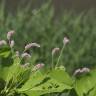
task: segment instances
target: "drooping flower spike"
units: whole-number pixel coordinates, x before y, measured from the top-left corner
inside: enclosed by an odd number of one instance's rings
[[[60,51],[60,48],[54,48],[52,51],[52,55],[53,55],[59,51]]]
[[[65,46],[68,42],[69,44],[69,40],[68,37],[64,37],[63,42],[63,43]]]
[[[74,76],[80,73],[81,73],[81,69],[77,69],[77,71],[76,69],[73,75],[74,75]]]
[[[9,41],[15,32],[13,29],[11,32],[10,30],[7,34],[7,38]]]
[[[40,45],[36,43],[30,43],[25,46],[25,51],[28,50],[33,47],[40,47]]]
[[[81,73],[86,73],[90,72],[90,69],[85,67],[83,69],[82,67]]]
[[[90,72],[90,69],[85,67],[84,68],[75,70],[74,75],[75,77],[77,74],[88,73]]]
[[[0,40],[0,46],[5,45],[8,43],[4,40]]]
[[[31,55],[27,53],[24,53],[20,56],[23,58],[31,58]]]
[[[10,43],[10,47],[13,48],[15,43],[14,40],[11,40]]]
[[[39,63],[41,64],[38,64],[35,66],[34,67],[32,70],[32,71],[36,71],[42,68],[43,66],[44,68],[44,64],[43,63]]]

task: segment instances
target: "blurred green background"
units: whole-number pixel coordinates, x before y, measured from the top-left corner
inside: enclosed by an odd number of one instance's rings
[[[6,33],[11,30],[15,30],[16,32],[14,38],[16,42],[15,48],[16,48],[21,51],[24,49],[24,45],[28,43],[29,42],[36,42],[40,44],[42,48],[38,49],[34,49],[33,48],[34,52],[32,50],[32,56],[37,58],[36,62],[41,62],[45,63],[48,68],[51,64],[51,52],[54,47],[58,47],[62,48],[64,35],[65,36],[68,36],[70,39],[70,43],[66,47],[64,51],[63,56],[61,59],[60,65],[62,65],[66,66],[66,67],[69,72],[73,72],[76,68],[87,66],[87,67],[94,68],[96,63],[96,37],[96,13],[95,9],[89,9],[93,7],[88,8],[87,7],[83,10],[82,11],[82,6],[80,10],[73,10],[74,8],[71,10],[69,10],[69,7],[64,10],[62,9],[64,9],[63,5],[58,7],[54,7],[53,3],[54,2],[44,2],[44,0],[40,0],[43,1],[38,3],[38,4],[33,0],[36,3],[32,3],[31,0],[30,1],[29,3],[25,2],[21,3],[17,0],[17,6],[15,1],[12,4],[12,0],[5,0],[5,2],[3,1],[0,5],[0,39],[2,39],[6,38]],[[58,3],[54,0],[55,2],[54,4],[61,4],[63,3]],[[25,8],[25,5],[26,3],[27,5]],[[11,2],[11,5],[8,3]],[[56,59],[58,56],[57,54]],[[75,4],[76,6],[75,2],[73,5]]]

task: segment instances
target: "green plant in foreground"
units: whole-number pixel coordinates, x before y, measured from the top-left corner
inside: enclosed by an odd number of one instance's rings
[[[40,7],[35,9],[36,10],[29,9],[30,6],[28,5],[25,9],[21,8],[22,5],[21,4],[19,8],[18,6],[18,10],[15,10],[13,11],[17,13],[14,16],[8,12],[8,14],[6,14],[4,10],[5,10],[4,4],[0,3],[0,38],[4,38],[6,39],[5,33],[11,29],[12,30],[13,28],[16,32],[16,36],[15,34],[14,38],[16,42],[15,48],[18,50],[23,51],[22,48],[29,40],[29,42],[34,41],[32,42],[38,41],[42,48],[39,49],[38,56],[38,61],[40,60],[46,64],[46,68],[50,66],[50,60],[51,58],[50,53],[52,49],[53,48],[57,46],[62,46],[61,43],[63,36],[67,35],[71,40],[70,39],[71,42],[69,46],[65,48],[64,53],[64,54],[61,59],[60,64],[64,65],[68,71],[68,72],[72,73],[76,68],[87,66],[88,67],[92,67],[94,68],[96,63],[96,59],[95,61],[96,56],[95,51],[96,53],[96,42],[95,44],[96,38],[96,14],[95,10],[89,10],[88,12],[84,12],[77,14],[71,11],[71,12],[67,10],[64,10],[61,15],[57,16],[55,13],[54,7],[49,3],[47,2]],[[34,50],[33,54],[37,55]],[[4,1],[6,0],[1,0]],[[42,57],[41,55],[42,53]]]
[[[55,59],[53,58],[56,52],[59,51],[59,48],[54,48],[52,51],[52,68],[47,71],[43,71],[40,69],[44,68],[44,64],[42,63],[41,63],[34,65],[31,61],[30,63],[31,58],[32,58],[30,53],[29,50],[34,47],[40,47],[40,45],[36,43],[30,43],[25,46],[23,53],[20,54],[19,52],[14,50],[14,48],[13,48],[15,43],[12,37],[14,35],[14,31],[10,31],[7,35],[7,40],[0,40],[0,61],[0,96],[36,96],[47,95],[53,93],[52,95],[54,95],[59,96],[63,94],[63,96],[96,96],[96,70],[92,70],[92,71],[88,68],[77,69],[74,73],[72,77],[70,76],[69,76],[64,67],[60,67],[59,64],[60,59],[62,55],[63,49],[64,51],[64,47],[69,41],[69,40],[66,36],[63,41],[64,45],[57,60],[57,62],[55,66],[53,60]]]

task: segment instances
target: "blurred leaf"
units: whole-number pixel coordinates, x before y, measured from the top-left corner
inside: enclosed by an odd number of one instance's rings
[[[62,92],[63,90],[70,89],[70,87],[61,83],[57,82],[55,79],[52,79],[48,80],[48,81],[44,83],[39,86],[32,88],[32,89],[25,92],[28,96],[33,96],[33,94],[36,94],[36,96],[40,96],[44,94],[53,93],[58,92]]]
[[[39,72],[34,72],[36,73],[31,73],[31,76],[30,76],[28,81],[22,86],[23,87],[17,90],[21,92],[28,90],[29,90],[38,84],[39,84],[43,81],[41,80],[44,80],[45,76]]]
[[[68,74],[68,73],[64,71],[66,70],[59,69],[53,69],[55,70],[51,70],[53,71],[49,73],[49,75],[52,79],[53,78],[59,82],[60,82],[69,86],[72,86],[73,82],[71,78]]]
[[[96,96],[96,87],[92,88],[88,93],[90,93],[86,95],[89,96]]]
[[[81,78],[76,79],[75,83],[75,87],[74,85],[76,91],[78,95],[79,96],[85,96],[83,95],[88,93],[88,91],[89,91],[93,88],[95,87],[96,83],[96,70],[93,71],[88,74],[84,74],[86,75],[79,77]]]
[[[0,57],[2,57],[7,58],[11,53],[11,51],[9,47],[3,46],[5,47],[0,47]]]

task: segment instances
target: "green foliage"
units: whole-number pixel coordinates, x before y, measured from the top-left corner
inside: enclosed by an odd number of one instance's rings
[[[75,81],[75,89],[77,91],[78,96],[84,96],[85,93],[85,96],[88,96],[89,93],[90,92],[90,90],[93,90],[93,88],[95,87],[96,84],[96,77],[95,76],[96,75],[96,70],[93,71],[91,72],[90,72],[90,74],[86,74],[86,75],[82,76],[79,79],[76,79],[76,81]],[[92,96],[95,96],[95,95],[92,95]],[[85,81],[85,82],[84,82]],[[89,95],[90,96],[90,95]]]
[[[17,57],[16,53],[12,47],[10,47],[11,43],[11,39],[7,41],[10,42],[6,44],[7,48],[6,47],[2,47],[5,45],[0,45],[1,50],[0,51],[1,62],[0,65],[1,65],[0,68],[0,83],[4,82],[5,83],[0,86],[1,87],[0,91],[0,95],[5,96],[15,96],[16,94],[20,94],[20,96],[24,94],[25,96],[25,94],[29,96],[39,96],[45,94],[57,92],[61,92],[67,89],[72,89],[72,81],[70,77],[66,71],[65,73],[65,69],[61,69],[59,68],[52,70],[51,69],[48,73],[47,71],[43,72],[38,69],[34,69],[33,64],[30,64],[30,68],[29,66],[26,66],[26,63],[22,65],[22,63],[21,61],[23,60],[28,62],[25,57],[21,57],[26,53],[24,50],[24,53],[18,56]],[[58,77],[54,77],[59,74],[61,74],[62,75],[57,78]],[[12,60],[14,62],[8,63],[8,62]],[[64,77],[62,80],[61,76],[65,76]],[[9,52],[12,55],[8,55]],[[4,63],[8,65],[6,65],[2,64]],[[38,65],[37,68],[39,68]],[[10,33],[9,31],[8,34]],[[1,40],[0,43],[2,42]],[[3,58],[5,59],[2,59]],[[33,69],[35,70],[32,70]]]
[[[0,40],[1,38],[5,38],[7,37],[3,34],[10,30],[14,30],[17,32],[15,36],[14,37],[17,42],[17,47],[16,45],[14,49],[10,47],[10,41],[9,43],[7,39],[7,45],[1,46],[0,44],[0,96],[40,96],[44,95],[45,96],[50,95],[60,95],[65,94],[62,96],[95,96],[96,94],[96,70],[93,69],[89,72],[82,72],[73,76],[70,76],[68,72],[66,70],[72,72],[75,68],[87,66],[88,67],[94,67],[96,62],[95,58],[96,58],[95,52],[96,48],[96,42],[95,44],[96,38],[96,26],[95,28],[96,22],[95,13],[90,12],[86,14],[84,13],[78,15],[74,15],[70,13],[64,13],[64,16],[61,16],[61,18],[56,18],[55,20],[54,12],[54,8],[49,4],[44,4],[40,9],[31,11],[27,11],[30,9],[22,10],[18,10],[16,16],[11,16],[13,15],[9,14],[6,17],[4,11],[4,6],[2,5],[0,9]],[[45,67],[50,66],[51,66],[51,51],[53,47],[60,46],[61,48],[62,43],[60,43],[64,37],[64,36],[68,36],[70,39],[71,43],[67,46],[65,48],[63,57],[60,58],[61,61],[57,64],[60,65],[55,68],[47,68],[43,68],[43,70],[37,69],[39,70],[33,70],[35,66],[34,63],[43,61],[46,65]],[[20,53],[20,56],[16,56],[16,50],[20,49],[21,51],[25,52],[21,47],[25,45],[28,42],[33,42],[38,41],[39,44],[40,42],[41,47],[38,51],[38,55],[33,52],[33,51],[37,52],[37,48],[31,50],[27,50],[28,53],[32,53],[32,56],[30,60],[25,60],[21,55],[24,53]],[[53,62],[55,67],[57,60],[57,56],[56,58]],[[29,65],[26,66],[26,65],[29,61]],[[65,67],[59,66],[64,65]]]
[[[96,94],[96,69],[92,70],[88,69],[89,68],[84,68],[76,70],[72,77],[71,77],[63,66],[57,66],[50,68],[52,69],[46,69],[49,71],[45,71],[39,70],[44,66],[43,64],[39,64],[35,65],[31,62],[30,61],[30,53],[27,53],[28,50],[33,47],[38,47],[37,45],[39,44],[35,43],[30,43],[27,45],[26,45],[24,50],[23,53],[19,54],[15,51],[13,47],[10,47],[12,38],[12,34],[10,38],[8,41],[8,44],[5,40],[6,44],[6,48],[5,45],[4,46],[1,39],[0,43],[0,60],[1,58],[0,67],[0,96],[16,96],[18,93],[18,96],[40,96],[44,95],[45,96],[49,94],[56,94],[57,92],[57,96],[59,94],[66,96],[95,96]],[[67,38],[62,41],[64,42],[62,43],[66,44],[70,41]],[[9,36],[9,33],[10,35],[12,31],[7,32],[7,36]],[[61,57],[63,52],[62,49],[60,53],[61,53],[59,57]],[[68,40],[68,42],[67,43],[64,40]],[[23,63],[22,65],[22,60],[24,61]],[[54,52],[53,57],[55,54]],[[58,60],[57,62],[59,63]],[[64,49],[64,46],[63,47]]]
[[[64,15],[60,16],[62,17],[54,18],[57,16],[54,16],[54,9],[51,5],[51,3],[47,3],[43,5],[42,4],[41,8],[32,10],[29,11],[29,10],[27,6],[25,9],[22,9],[18,8],[18,10],[15,16],[12,16],[12,14],[8,14],[6,17],[4,14],[4,6],[2,5],[0,9],[0,36],[5,38],[5,37],[4,33],[10,30],[15,30],[16,32],[15,39],[17,42],[17,46],[14,46],[18,49],[22,50],[22,46],[24,46],[26,42],[31,42],[31,39],[34,43],[36,41],[41,44],[41,48],[42,47],[38,52],[39,53],[38,60],[43,61],[49,66],[50,62],[50,53],[53,47],[60,46],[61,46],[62,42],[61,41],[66,34],[69,38],[70,38],[71,42],[69,45],[69,47],[65,49],[65,52],[63,57],[61,58],[62,60],[60,64],[66,66],[67,69],[72,72],[75,69],[79,67],[83,67],[86,66],[91,67],[95,66],[96,60],[95,61],[96,56],[95,53],[96,45],[95,40],[96,42],[96,29],[95,25],[96,25],[95,11],[92,11],[84,13],[84,12],[80,14],[77,15],[72,13],[73,12],[64,12]],[[41,55],[42,53],[42,57]]]

